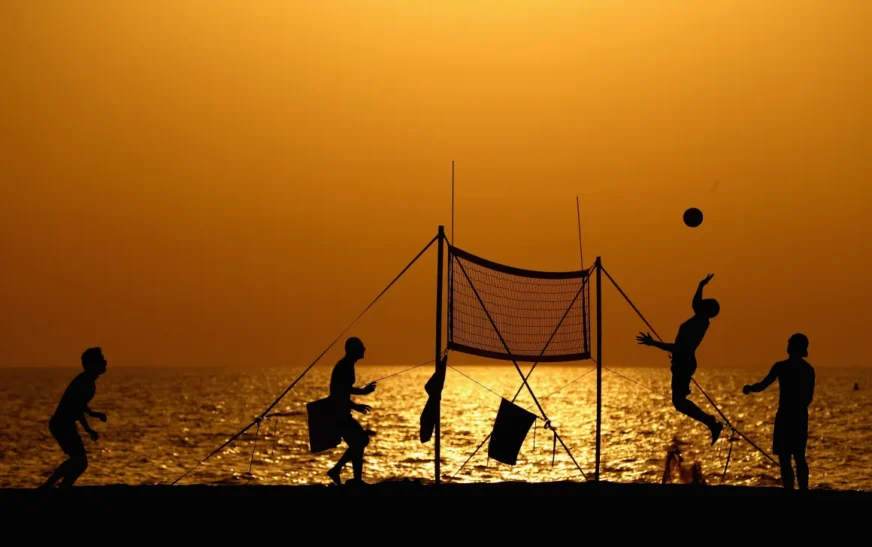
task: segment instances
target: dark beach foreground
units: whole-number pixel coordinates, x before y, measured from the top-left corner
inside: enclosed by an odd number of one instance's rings
[[[795,498],[872,500],[872,491],[813,489],[804,493],[797,490],[789,492],[777,487],[722,486],[704,486],[673,484],[664,485],[656,484],[593,482],[574,482],[570,481],[543,483],[505,482],[469,484],[428,484],[413,480],[396,480],[364,485],[349,484],[341,486],[311,485],[296,486],[258,485],[123,485],[79,486],[69,490],[0,489],[0,501],[5,506],[13,506],[23,502],[71,501],[82,502],[128,498],[132,499],[229,498],[247,498],[257,502],[279,500],[292,497],[321,496],[515,496],[596,496],[621,497],[625,496],[716,497],[779,497],[790,496]]]

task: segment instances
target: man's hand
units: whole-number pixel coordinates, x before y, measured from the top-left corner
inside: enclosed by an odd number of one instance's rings
[[[354,407],[355,410],[363,414],[367,414],[371,411],[371,407],[369,405],[361,404],[356,404]]]
[[[654,343],[653,339],[649,333],[644,333],[640,333],[636,338],[639,343],[643,345],[652,346]]]
[[[99,434],[94,430],[89,430],[88,432],[91,438],[94,442],[97,442],[99,437]]]
[[[107,422],[107,417],[105,413],[97,412],[95,412],[91,415],[103,422]]]
[[[749,385],[745,385],[743,388],[743,394],[747,395],[751,393],[751,386]]]
[[[366,385],[363,389],[363,394],[369,394],[375,391],[376,387],[376,382],[371,382],[370,384]]]
[[[708,274],[699,284],[700,286],[704,286],[712,279],[714,274]]]

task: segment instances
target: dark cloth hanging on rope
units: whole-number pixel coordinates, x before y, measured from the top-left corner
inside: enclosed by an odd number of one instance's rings
[[[497,461],[510,465],[515,465],[522,445],[530,429],[538,416],[505,399],[502,399],[488,447],[488,457]]]
[[[447,356],[443,356],[434,373],[425,385],[425,390],[428,395],[428,400],[420,416],[420,439],[422,443],[427,443],[431,438],[434,432],[439,413],[439,407],[441,400],[441,396],[444,385],[447,367]]]

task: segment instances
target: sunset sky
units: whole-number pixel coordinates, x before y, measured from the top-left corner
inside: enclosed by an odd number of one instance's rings
[[[203,2],[154,0],[139,3],[99,2],[72,3],[4,2],[0,10],[0,235],[0,365],[76,365],[84,348],[99,345],[116,365],[306,365],[330,343],[434,235],[442,223],[461,248],[493,260],[525,268],[566,270],[579,267],[575,198],[580,197],[586,266],[597,256],[667,340],[691,313],[690,301],[699,279],[715,273],[705,295],[718,298],[722,307],[698,353],[700,368],[770,364],[784,357],[787,337],[799,330],[811,338],[809,361],[817,366],[868,365],[868,312],[872,307],[869,255],[872,227],[865,221],[872,198],[872,34],[872,2],[752,0],[610,2],[605,0],[290,1]],[[431,250],[352,330],[368,345],[366,364],[412,365],[434,356],[435,252]],[[635,335],[645,327],[611,286],[604,287],[605,364],[669,366],[664,353],[637,345]],[[695,230],[682,225],[681,213],[692,205],[704,210],[705,222]],[[451,234],[451,161],[456,160],[456,234]],[[324,361],[330,365],[340,356],[340,343]],[[452,364],[477,361],[452,353]]]

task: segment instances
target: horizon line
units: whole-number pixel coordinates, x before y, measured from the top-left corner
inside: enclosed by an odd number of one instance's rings
[[[243,363],[226,364],[156,363],[110,363],[108,368],[257,368],[305,368],[307,365]],[[81,363],[57,364],[40,364],[36,363],[22,364],[0,363],[0,369],[43,368],[81,368]],[[550,368],[592,368],[596,366],[593,360],[584,361],[538,363],[537,368],[545,367]],[[711,370],[737,369],[767,367],[771,367],[774,363],[756,363],[734,364],[727,366],[711,366],[697,369],[698,371]],[[669,368],[669,364],[658,364],[642,363],[640,364],[612,364],[602,368]],[[501,362],[497,363],[461,363],[448,365],[456,367],[512,367],[512,362]],[[814,364],[815,368],[872,368],[872,364]],[[415,366],[407,363],[381,364],[357,362],[356,367],[406,367]],[[428,363],[418,366],[422,368],[434,363]],[[529,367],[532,363],[525,363],[519,365]]]

